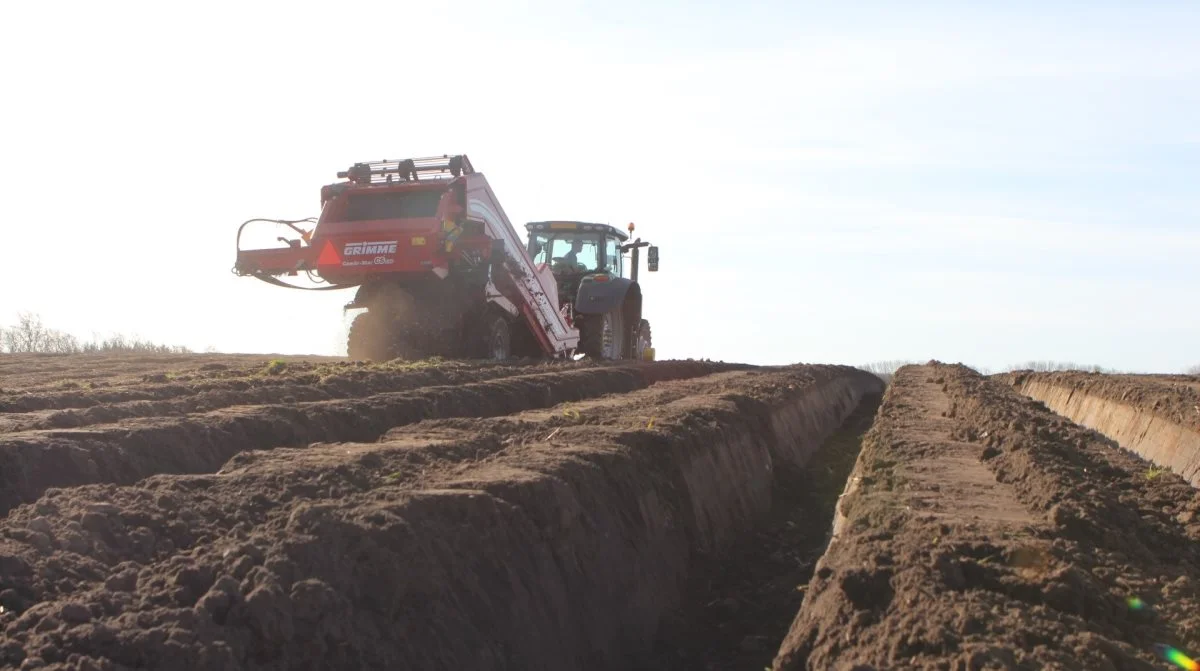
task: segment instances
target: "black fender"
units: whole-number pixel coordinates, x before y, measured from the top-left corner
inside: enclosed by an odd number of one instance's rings
[[[642,295],[639,283],[627,278],[611,277],[608,281],[596,282],[592,276],[585,276],[580,283],[574,308],[580,329],[587,329],[591,319],[620,307],[623,324],[623,332],[620,337],[627,345],[641,320],[642,310]]]
[[[593,276],[585,276],[581,280],[578,290],[574,308],[575,312],[583,314],[602,314],[607,313],[621,304],[633,283],[630,279],[618,277],[611,277],[608,281],[600,282],[595,281]]]

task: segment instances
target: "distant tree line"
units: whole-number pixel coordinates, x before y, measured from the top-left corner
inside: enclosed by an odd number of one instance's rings
[[[1124,372],[1116,369],[1107,368],[1097,365],[1084,365],[1071,362],[1043,361],[1029,361],[1024,363],[1008,367],[1007,371],[1027,370],[1037,372],[1068,371],[1074,371],[1113,374]]]
[[[133,338],[118,334],[105,338],[94,336],[92,341],[81,341],[73,335],[44,325],[38,314],[20,313],[16,325],[9,327],[0,327],[0,352],[13,354],[21,353],[78,354],[101,353],[192,353],[187,347],[157,344],[140,338]]]

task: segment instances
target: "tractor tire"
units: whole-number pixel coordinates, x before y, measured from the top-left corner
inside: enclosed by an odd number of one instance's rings
[[[384,362],[396,359],[417,360],[426,357],[405,344],[403,326],[390,312],[369,310],[356,316],[350,327],[347,340],[347,354],[350,359],[363,361]]]
[[[632,358],[636,360],[646,360],[647,352],[653,349],[651,334],[651,329],[648,320],[642,319],[634,335],[634,342],[632,354]]]
[[[485,327],[483,331],[484,342],[482,347],[483,358],[494,361],[506,361],[512,356],[512,335],[509,321],[503,315],[493,314],[484,321]]]
[[[626,348],[622,336],[624,332],[622,308],[620,306],[608,312],[601,315],[590,314],[581,320],[579,348],[588,358],[604,360],[617,360],[625,358]]]

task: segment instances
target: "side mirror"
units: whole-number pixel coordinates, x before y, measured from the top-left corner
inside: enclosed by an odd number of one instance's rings
[[[658,247],[654,246],[650,246],[647,251],[647,270],[650,272],[656,272],[658,269]]]
[[[543,249],[543,245],[538,242],[532,242],[531,245],[531,256],[536,257],[541,253]]]

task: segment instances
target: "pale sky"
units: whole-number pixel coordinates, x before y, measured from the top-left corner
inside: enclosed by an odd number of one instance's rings
[[[392,2],[8,3],[0,25],[4,86],[0,176],[5,192],[0,326],[27,310],[80,337],[117,332],[226,352],[344,354],[344,292],[311,293],[283,289],[231,274],[237,225],[252,217],[300,218],[319,215],[319,189],[356,160],[467,153],[522,233],[525,221],[560,218],[638,224],[638,234],[661,247],[661,272],[644,275],[645,304],[659,358],[707,358],[756,363],[824,362],[854,364],[891,359],[960,361],[996,369],[1031,359],[1065,360],[1130,370],[1175,372],[1200,362],[1200,39],[1200,2],[1049,2],[963,3],[643,2]]]

